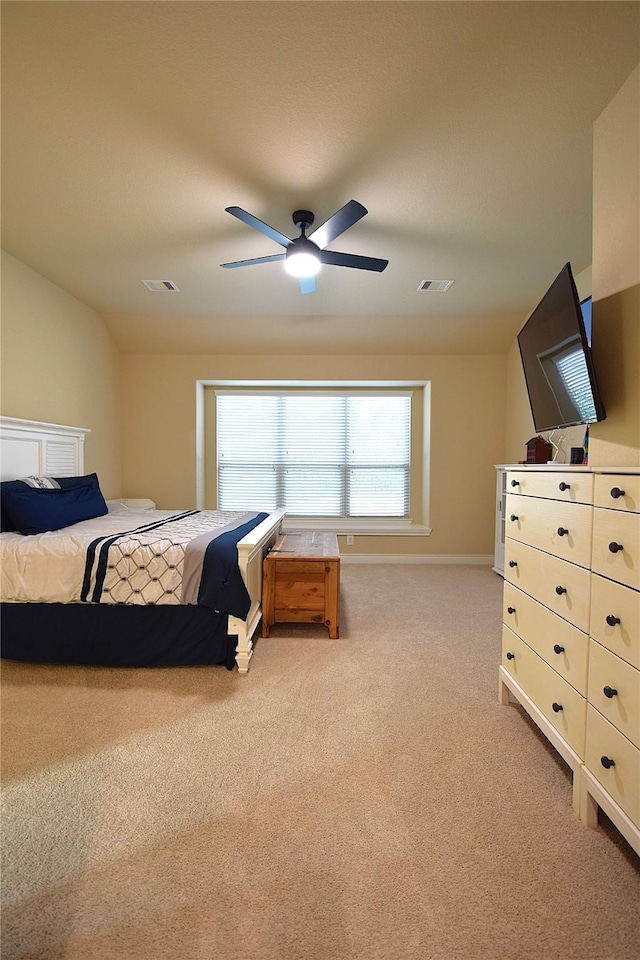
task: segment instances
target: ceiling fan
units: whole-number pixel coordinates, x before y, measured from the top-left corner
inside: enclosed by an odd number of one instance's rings
[[[309,236],[305,233],[314,223],[314,214],[307,210],[297,210],[292,214],[293,223],[300,231],[300,236],[291,239],[238,206],[224,208],[227,212],[287,248],[284,253],[221,264],[226,269],[277,261],[284,261],[286,270],[299,280],[301,294],[315,292],[315,277],[323,264],[327,264],[381,272],[387,267],[388,260],[326,250],[327,245],[368,213],[367,209],[355,200],[350,200]]]

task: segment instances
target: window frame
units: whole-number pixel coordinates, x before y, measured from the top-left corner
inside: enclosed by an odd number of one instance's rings
[[[381,536],[428,536],[432,532],[428,524],[431,389],[429,381],[335,380],[252,380],[236,378],[232,379],[204,379],[196,381],[196,509],[217,509],[216,495],[207,479],[217,468],[215,449],[215,390],[252,388],[280,390],[287,389],[353,391],[383,392],[389,390],[413,392],[411,415],[411,459],[412,469],[410,497],[411,513],[410,518],[370,518],[356,519],[318,518],[285,518],[284,529],[330,531],[336,533]],[[214,435],[212,444],[210,418],[214,414]]]

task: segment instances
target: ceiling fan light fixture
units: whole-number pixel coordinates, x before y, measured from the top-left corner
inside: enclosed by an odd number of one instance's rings
[[[285,261],[285,269],[291,275],[298,278],[312,277],[317,275],[320,271],[321,265],[319,258],[314,253],[302,250],[300,251],[293,249],[290,254],[288,250]]]
[[[321,264],[319,247],[303,234],[291,242],[286,250],[285,263],[285,268],[290,275],[299,278],[308,278],[316,276],[320,270]]]

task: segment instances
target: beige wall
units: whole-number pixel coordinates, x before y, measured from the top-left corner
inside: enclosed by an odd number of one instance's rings
[[[640,466],[640,284],[640,68],[637,68],[596,122],[594,127],[593,210],[593,262],[590,280],[593,299],[593,359],[608,418],[590,427],[589,462],[595,466]],[[517,343],[513,342],[506,358],[506,423],[505,462],[518,462],[524,458],[524,445],[529,437],[535,435]],[[589,293],[586,271],[575,278],[582,298]],[[575,445],[580,429],[573,428],[563,446]]]
[[[594,127],[593,281],[593,349],[597,372],[607,412],[607,419],[591,428],[590,463],[594,465],[617,465],[640,466],[640,70],[639,66],[597,120]]]
[[[98,472],[105,497],[115,497],[121,494],[118,389],[118,353],[100,317],[92,310],[4,251],[2,257],[1,403],[2,415],[85,427],[91,430],[85,441],[85,467],[88,472]]]
[[[358,537],[352,552],[380,554],[492,555],[494,538],[495,463],[502,462],[504,446],[505,357],[501,356],[445,357],[260,357],[123,356],[123,408],[133,412],[125,421],[123,434],[124,494],[131,497],[150,496],[162,507],[195,507],[195,425],[196,381],[225,379],[426,380],[431,381],[431,471],[429,523],[433,530],[431,537]]]
[[[593,224],[593,290],[595,299],[604,299],[632,287],[640,282],[640,66],[638,66],[595,122],[594,127]]]

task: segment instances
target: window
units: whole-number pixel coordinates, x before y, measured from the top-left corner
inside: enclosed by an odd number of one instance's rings
[[[411,430],[411,393],[406,391],[300,390],[216,390],[217,449],[217,500],[219,509],[274,509],[284,506],[289,517],[408,519],[409,513]]]

